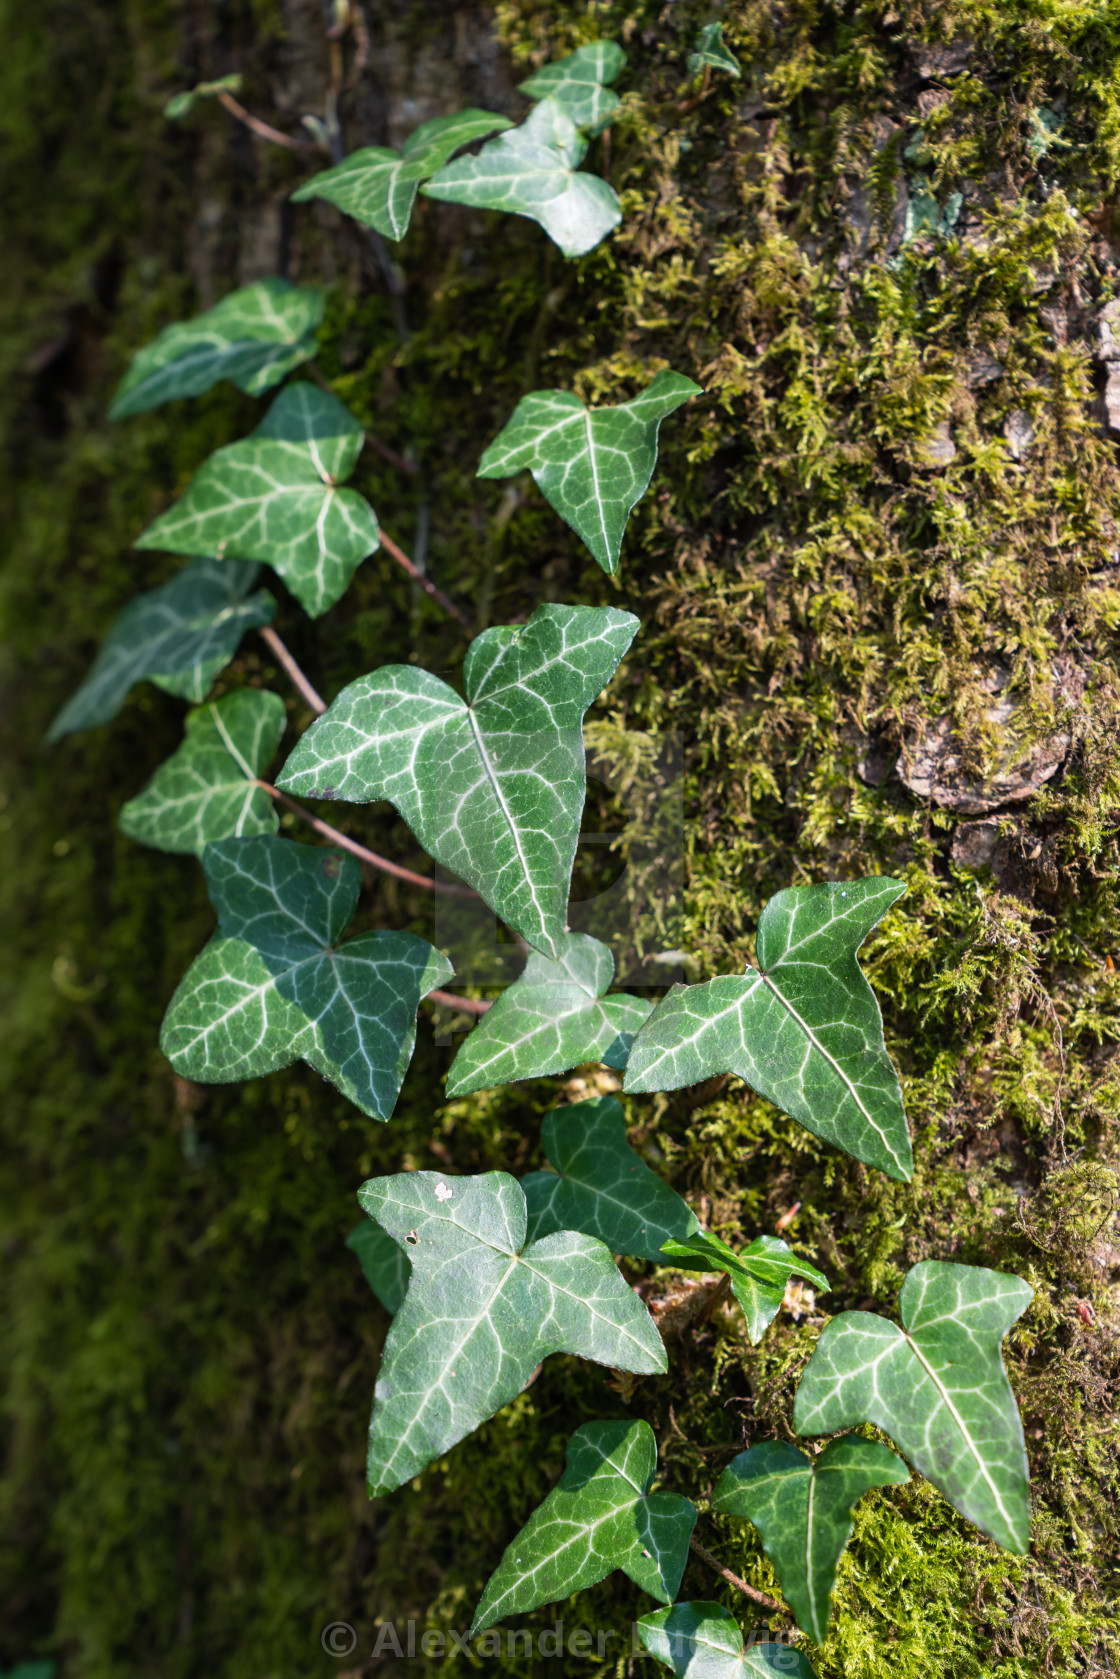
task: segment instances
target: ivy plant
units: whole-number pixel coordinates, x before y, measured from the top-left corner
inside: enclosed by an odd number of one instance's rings
[[[690,75],[697,75],[706,70],[718,70],[736,79],[741,79],[741,68],[737,59],[723,40],[723,24],[717,20],[703,26],[698,33],[692,51],[687,58],[687,68]]]
[[[714,1602],[685,1602],[646,1616],[637,1622],[638,1635],[648,1652],[671,1670],[678,1679],[816,1679],[816,1673],[801,1651],[779,1642],[765,1641],[745,1643],[739,1625],[730,1611]]]
[[[617,43],[599,40],[580,47],[563,59],[545,66],[519,85],[520,91],[536,99],[552,98],[562,105],[575,125],[590,135],[598,134],[613,121],[622,103],[609,86],[616,80],[626,61],[624,53]]]
[[[779,1311],[790,1279],[794,1275],[804,1276],[823,1292],[831,1287],[825,1276],[795,1254],[781,1238],[761,1235],[737,1255],[718,1235],[699,1230],[682,1237],[669,1239],[662,1246],[662,1254],[687,1264],[690,1268],[723,1272],[728,1278],[731,1290],[744,1313],[749,1341],[756,1345]]]

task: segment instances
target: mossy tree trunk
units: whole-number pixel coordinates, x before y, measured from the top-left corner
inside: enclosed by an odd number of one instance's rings
[[[861,1305],[892,1315],[907,1267],[928,1256],[1017,1270],[1037,1291],[1007,1353],[1027,1432],[1035,1491],[1032,1552],[1016,1561],[983,1540],[923,1481],[865,1499],[838,1592],[832,1640],[813,1657],[823,1678],[1110,1673],[1116,1655],[1118,1038],[1120,329],[1111,334],[1120,256],[1120,22],[1109,0],[652,3],[371,3],[333,46],[319,1],[45,3],[4,9],[2,85],[6,232],[0,817],[5,1435],[0,1665],[53,1655],[66,1679],[365,1672],[381,1619],[462,1630],[506,1541],[557,1476],[571,1429],[594,1416],[646,1415],[658,1430],[666,1484],[695,1497],[743,1443],[790,1431],[791,1393],[828,1312]],[[122,602],[175,568],[129,545],[211,449],[249,429],[257,406],[226,391],[110,429],[103,410],[129,354],[165,323],[271,271],[334,284],[321,369],[377,435],[421,464],[411,479],[370,456],[363,482],[387,529],[484,622],[510,622],[543,598],[633,606],[644,632],[588,732],[606,781],[670,733],[683,738],[686,888],[634,934],[647,954],[672,927],[698,977],[742,963],[765,898],[801,881],[890,871],[910,888],[866,953],[912,1115],[918,1170],[904,1187],[838,1157],[739,1086],[631,1103],[632,1133],[717,1230],[752,1237],[799,1205],[785,1232],[835,1283],[751,1350],[730,1314],[674,1338],[669,1378],[621,1388],[597,1370],[554,1359],[519,1400],[410,1488],[368,1507],[362,1485],[363,1432],[385,1323],[343,1245],[363,1177],[404,1167],[530,1170],[554,1081],[444,1103],[448,1050],[425,1031],[395,1119],[379,1127],[304,1071],[206,1092],[175,1079],[155,1048],[163,1006],[212,922],[197,869],[116,835],[114,813],[178,741],[182,707],[142,687],[114,726],[47,753],[40,736]],[[587,259],[566,264],[532,225],[423,203],[398,258],[411,334],[404,343],[377,255],[352,222],[287,197],[315,160],[259,141],[212,104],[173,129],[159,108],[179,87],[239,69],[247,107],[293,136],[339,77],[346,144],[398,143],[417,122],[467,103],[520,115],[522,76],[596,33],[625,45],[624,114],[591,158],[624,195],[623,227]],[[666,429],[662,469],[632,523],[620,582],[608,582],[531,488],[478,482],[477,455],[526,390],[552,384],[613,401],[668,364],[706,388]],[[463,639],[377,557],[315,626],[285,603],[282,627],[325,692],[386,659],[454,667]],[[578,1601],[577,1624],[612,1633],[608,1656],[571,1671],[627,1671],[630,1621],[650,1603],[617,1579]],[[697,28],[718,14],[744,77],[689,81],[683,63]],[[705,1543],[738,1575],[775,1589],[751,1530],[704,1518]],[[369,916],[431,934],[431,910],[386,878],[369,884]],[[350,812],[353,829],[415,867],[414,842],[384,813]],[[752,1605],[694,1557],[681,1595],[720,1598],[752,1625]],[[264,647],[247,643],[227,682],[274,680]],[[336,1621],[359,1632],[351,1663],[324,1654],[319,1632]],[[594,850],[579,877],[589,895],[611,866]],[[589,820],[612,826],[605,791]]]

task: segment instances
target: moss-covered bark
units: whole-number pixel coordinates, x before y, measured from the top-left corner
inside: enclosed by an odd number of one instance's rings
[[[744,1442],[789,1430],[792,1389],[829,1309],[894,1310],[901,1275],[920,1257],[954,1258],[1017,1270],[1037,1293],[1007,1352],[1027,1431],[1035,1493],[1032,1552],[1019,1562],[980,1538],[922,1481],[863,1500],[827,1646],[811,1653],[822,1677],[1106,1674],[1116,1662],[1118,915],[1117,463],[1103,392],[1100,315],[1119,288],[1120,28],[1109,0],[729,2],[717,10],[745,77],[688,84],[682,61],[708,4],[370,4],[370,60],[343,100],[350,144],[399,140],[418,121],[464,102],[519,112],[518,74],[600,32],[625,43],[624,116],[592,158],[624,194],[623,228],[580,263],[565,264],[531,225],[424,204],[400,253],[414,335],[402,350],[368,245],[327,207],[283,208],[300,161],[252,140],[214,107],[169,130],[160,102],[200,76],[243,69],[246,102],[284,128],[321,103],[331,64],[317,3],[4,7],[5,272],[0,844],[5,1402],[0,1664],[54,1654],[68,1679],[364,1672],[382,1618],[461,1630],[507,1539],[556,1477],[571,1428],[596,1415],[643,1414],[657,1427],[667,1484],[696,1496]],[[732,1314],[674,1340],[670,1377],[619,1388],[598,1371],[556,1358],[518,1401],[410,1487],[370,1508],[362,1487],[363,1434],[384,1321],[342,1244],[362,1177],[407,1166],[528,1170],[554,1081],[440,1104],[449,1051],[425,1030],[394,1121],[378,1127],[304,1071],[205,1093],[174,1079],[155,1046],[163,1004],[211,924],[198,870],[117,836],[113,814],[178,740],[180,705],[141,687],[116,725],[47,753],[39,738],[120,603],[166,573],[128,544],[210,449],[248,429],[256,405],[226,393],[109,429],[103,407],[128,354],[169,319],[278,267],[335,282],[322,369],[381,438],[423,461],[433,576],[494,623],[553,598],[634,606],[645,632],[588,730],[602,766],[622,772],[646,739],[673,730],[685,740],[687,878],[680,935],[696,978],[741,960],[765,897],[794,882],[890,869],[911,886],[867,953],[913,1119],[918,1171],[901,1187],[836,1156],[739,1087],[631,1103],[632,1136],[724,1234],[750,1236],[801,1203],[785,1234],[835,1280],[832,1293],[749,1349]],[[619,582],[607,581],[532,490],[476,481],[477,454],[525,390],[549,383],[612,398],[666,363],[701,380],[707,394],[670,422],[655,490],[635,515]],[[458,634],[374,559],[339,606],[313,627],[286,605],[282,627],[327,693],[375,662],[409,656],[442,670],[462,656]],[[566,1660],[570,1672],[627,1672],[630,1621],[650,1603],[617,1580],[525,1625],[554,1620],[617,1632],[606,1659]],[[363,482],[392,535],[416,540],[418,489],[370,457]],[[708,1547],[757,1587],[775,1586],[751,1529],[702,1517]],[[430,908],[381,878],[366,895],[368,917],[431,932]],[[408,832],[384,813],[351,811],[352,829],[415,866]],[[753,1624],[749,1603],[694,1557],[681,1595],[720,1598]],[[322,1653],[320,1629],[341,1620],[361,1635],[347,1662]],[[247,644],[228,682],[274,680],[260,647]]]

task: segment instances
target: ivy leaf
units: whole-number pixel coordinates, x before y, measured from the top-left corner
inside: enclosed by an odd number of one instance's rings
[[[326,292],[320,287],[298,287],[279,278],[265,278],[233,293],[211,309],[186,322],[171,324],[135,355],[114,396],[108,415],[113,420],[144,412],[175,399],[198,396],[225,378],[255,397],[278,383],[294,368],[314,357],[318,348],[315,333],[325,312]]]
[[[215,96],[222,91],[227,91],[235,94],[240,91],[243,79],[240,74],[234,73],[212,81],[199,83],[192,88],[171,97],[163,106],[162,113],[165,119],[173,121],[180,120],[190,113],[199,99]]]
[[[494,1003],[461,1045],[449,1071],[446,1088],[450,1097],[487,1087],[563,1072],[587,1062],[600,1061],[614,1069],[623,1068],[634,1035],[652,1010],[653,1002],[627,995],[605,995],[614,975],[614,958],[608,947],[590,936],[563,932],[558,941],[559,959],[555,961],[533,951],[522,974]]]
[[[190,563],[165,585],[135,597],[119,614],[84,681],[55,717],[46,738],[54,742],[68,733],[90,729],[112,719],[119,712],[132,685],[146,677],[168,693],[201,702],[218,672],[230,661],[247,629],[272,622],[276,602],[266,590],[249,593],[261,569],[255,564],[221,564],[205,558]]]
[[[358,565],[379,547],[378,523],[372,508],[358,492],[338,486],[351,473],[365,439],[361,425],[334,396],[303,381],[283,389],[259,427],[246,438],[215,451],[202,466],[183,496],[151,525],[135,543],[138,548],[266,561],[283,579],[310,616],[319,616],[342,595]]]
[[[738,80],[741,76],[741,68],[738,61],[723,40],[723,26],[721,22],[712,22],[702,27],[697,35],[693,50],[687,58],[687,69],[690,75],[695,75],[707,68],[718,69]]]
[[[646,1421],[595,1421],[578,1428],[569,1441],[564,1474],[509,1546],[483,1592],[468,1637],[473,1637],[509,1614],[526,1612],[596,1584],[616,1569],[622,1569],[635,1584],[662,1602],[671,1603],[681,1583],[697,1513],[689,1500],[676,1493],[650,1490],[658,1464],[654,1432]]]
[[[621,1275],[603,1244],[571,1231],[526,1244],[526,1205],[520,1186],[503,1172],[449,1180],[420,1171],[370,1180],[358,1194],[363,1207],[405,1251],[413,1265],[408,1290],[386,1339],[369,1433],[368,1468],[370,1496],[386,1493],[418,1473],[520,1393],[538,1363],[551,1352],[568,1352],[631,1373],[650,1374],[667,1370],[666,1352],[648,1311]]]
[[[483,454],[477,475],[482,478],[503,478],[527,468],[550,504],[586,544],[604,571],[612,575],[617,569],[622,538],[630,512],[647,491],[657,459],[659,425],[664,418],[702,390],[692,380],[664,369],[637,398],[617,406],[588,409],[573,392],[537,391],[522,398],[506,426]]]
[[[924,1260],[908,1273],[900,1294],[901,1330],[882,1317],[860,1311],[842,1313],[827,1325],[802,1378],[795,1401],[794,1426],[799,1435],[825,1433],[867,1421],[882,1429],[916,1469],[935,1485],[963,1516],[1006,1548],[1022,1555],[1029,1541],[1029,1485],[1022,1426],[1000,1353],[1001,1340],[1032,1300],[1031,1286],[1016,1276],[971,1266]]]
[[[616,115],[621,103],[617,95],[607,89],[615,81],[626,61],[625,53],[615,42],[596,41],[577,49],[563,59],[544,67],[518,86],[520,91],[537,100],[551,98],[561,104],[576,127],[594,135],[606,128]]]
[[[139,842],[170,852],[202,853],[209,843],[226,838],[276,832],[278,820],[273,800],[260,786],[257,778],[274,754],[287,723],[284,702],[276,695],[265,690],[239,689],[186,715],[184,742],[156,772],[144,790],[120,810],[120,830]]]
[[[325,1076],[366,1113],[383,1120],[392,1113],[415,1043],[416,1011],[423,996],[452,977],[451,963],[424,940],[407,932],[378,931],[337,943],[354,912],[360,886],[360,869],[351,857],[271,836],[220,841],[202,855],[210,896],[219,917],[219,929],[179,984],[164,1019],[160,1045],[177,1072],[200,1083],[227,1082],[281,1070],[301,1058]]]
[[[280,777],[280,787],[306,796],[365,802],[385,797],[396,807],[428,853],[471,885],[512,928],[555,962],[563,951],[568,891],[585,794],[584,713],[616,669],[639,627],[637,618],[618,610],[550,605],[539,606],[527,624],[488,629],[472,641],[463,666],[467,703],[438,677],[412,666],[388,666],[347,686],[301,739]]]
[[[411,1268],[407,1255],[383,1229],[369,1219],[365,1219],[346,1237],[346,1244],[357,1257],[371,1289],[391,1317],[398,1311],[407,1289]]]
[[[855,1502],[871,1488],[907,1482],[910,1475],[903,1462],[884,1446],[850,1433],[830,1442],[815,1459],[784,1442],[767,1441],[738,1454],[720,1477],[712,1498],[712,1510],[750,1520],[757,1529],[799,1626],[818,1644],[828,1636],[831,1595],[840,1558],[851,1536]]]
[[[513,126],[509,118],[482,110],[471,108],[421,124],[410,136],[400,152],[385,147],[366,147],[350,154],[343,162],[314,176],[291,195],[294,203],[321,197],[365,225],[394,240],[401,240],[407,231],[419,184],[443,166],[456,150],[474,140]]]
[[[478,154],[458,159],[443,168],[421,188],[425,196],[475,207],[522,215],[537,222],[568,257],[581,256],[598,244],[621,220],[621,204],[611,185],[594,175],[576,172],[586,153],[588,144],[559,100],[547,97],[534,107],[523,124],[486,143]]]
[[[755,1642],[745,1645],[739,1625],[730,1611],[711,1601],[681,1603],[641,1618],[636,1624],[641,1641],[650,1654],[673,1670],[678,1679],[777,1679],[818,1679],[814,1669],[799,1650],[778,1642]]]
[[[661,1244],[672,1236],[686,1236],[700,1227],[694,1213],[684,1200],[658,1177],[627,1143],[624,1111],[617,1099],[607,1096],[556,1109],[547,1116],[542,1127],[542,1146],[555,1171],[530,1173],[520,1180],[527,1204],[531,1240],[565,1229],[576,1230],[601,1240],[611,1252],[662,1263]]]
[[[897,1074],[885,1048],[879,1006],[856,960],[859,947],[906,886],[884,876],[864,880],[793,888],[778,893],[764,908],[757,933],[758,967],[741,976],[723,976],[695,986],[675,986],[659,1004],[633,1044],[624,1084],[629,1092],[669,1090],[696,1083],[714,1074],[733,1073],[813,1133],[898,1180],[910,1180],[912,1154]]]
[[[744,1311],[750,1343],[757,1344],[780,1308],[790,1276],[796,1274],[806,1277],[820,1290],[829,1291],[828,1279],[793,1253],[784,1241],[768,1235],[759,1236],[738,1254],[717,1235],[698,1230],[692,1234],[665,1242],[660,1252],[664,1255],[688,1261],[688,1268],[723,1271],[729,1278],[732,1291]]]

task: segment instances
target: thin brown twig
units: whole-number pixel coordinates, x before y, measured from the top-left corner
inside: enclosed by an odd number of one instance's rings
[[[258,631],[268,647],[311,709],[320,716],[326,712],[327,706],[284,643],[271,626],[261,626]]]
[[[226,89],[220,89],[215,97],[232,116],[259,137],[271,143],[302,153],[310,152],[318,149],[314,141],[287,135],[254,116]]]
[[[257,784],[271,797],[298,817],[322,837],[346,850],[360,860],[382,871],[411,884],[422,886],[439,893],[472,898],[478,896],[470,888],[442,882],[416,873],[381,856],[318,818],[276,787],[260,779]]]
[[[474,999],[460,996],[437,989],[427,993],[427,1000],[450,1006],[468,1013],[479,1015],[484,1014],[492,1005],[491,1001]]]
[[[473,634],[473,627],[470,620],[462,610],[418,568],[405,552],[382,529],[380,533],[381,546],[431,598],[455,619],[468,635]]]
[[[690,1546],[697,1555],[734,1587],[751,1599],[773,1613],[782,1614],[786,1612],[783,1605],[758,1590],[720,1563],[694,1535],[690,1540]]]

